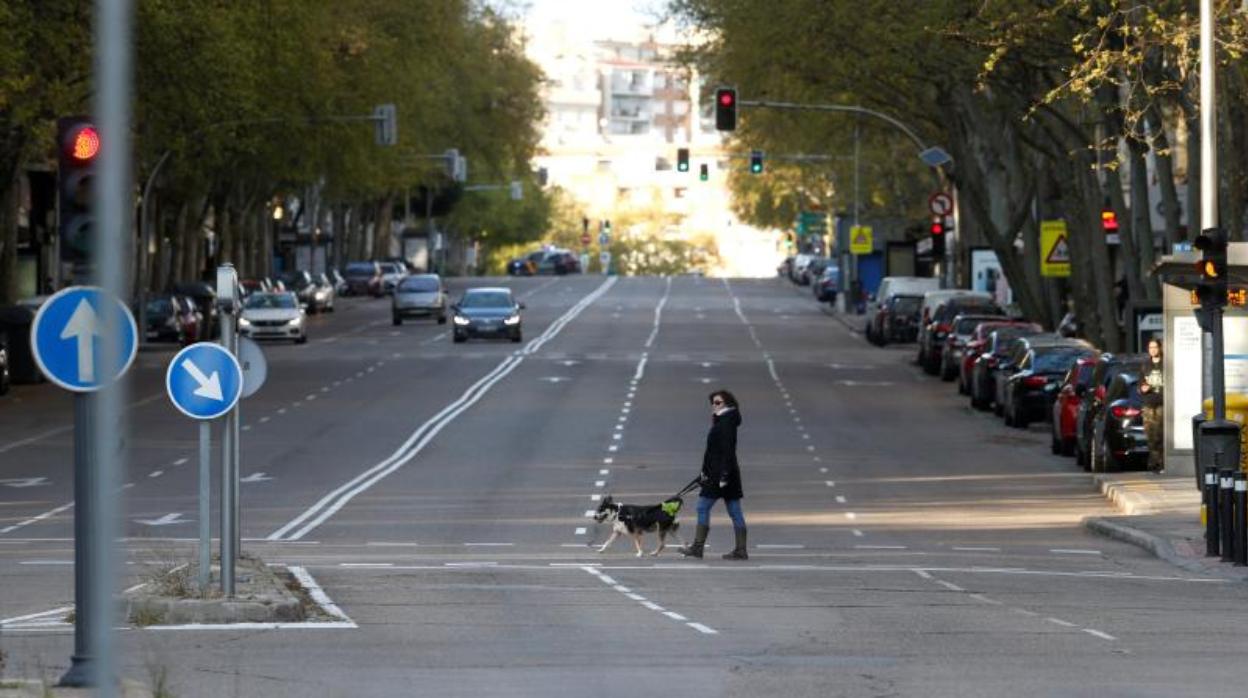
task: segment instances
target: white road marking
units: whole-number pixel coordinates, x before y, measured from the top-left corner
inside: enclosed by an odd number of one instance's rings
[[[596,575],[605,583],[611,585],[617,585],[618,583],[616,580],[605,574],[601,574],[600,572]],[[627,591],[623,593],[628,593]]]
[[[986,596],[982,594],[972,593],[969,597],[981,602],[996,605],[1004,605],[1003,602]]]
[[[604,487],[606,483],[602,480],[597,480],[599,481],[595,481],[594,486],[599,488]]]
[[[185,457],[173,461],[173,466],[179,466],[187,463],[189,459]]]
[[[164,470],[156,470],[150,473],[149,474],[149,478],[154,478],[159,477],[163,474]]]
[[[754,548],[761,549],[803,549],[806,547],[801,544],[757,544]]]
[[[999,552],[1002,550],[998,547],[981,547],[959,546],[953,546],[951,550],[970,552]]]
[[[924,570],[919,569],[915,569],[914,572],[919,576],[924,579],[930,580],[934,580],[934,577],[929,573]]]
[[[937,580],[937,583],[943,586],[951,591],[958,592],[964,592],[965,589],[953,583],[942,580]]]
[[[597,502],[602,500],[602,495],[598,494],[592,494],[594,495],[590,495],[591,502],[592,501],[593,501]]]
[[[642,356],[637,366],[632,382],[634,384],[642,379],[644,375],[644,371],[648,358],[648,354],[643,352]]]
[[[851,520],[855,520],[857,516],[856,513],[852,512],[846,512],[845,515],[846,518]]]
[[[899,545],[855,545],[853,548],[861,550],[904,550],[908,549],[907,546]]]
[[[807,445],[806,449],[811,452],[815,451],[815,446],[811,445]]]
[[[412,542],[366,542],[366,546],[381,547],[417,547],[419,544]]]
[[[1050,552],[1056,554],[1066,554],[1089,555],[1101,555],[1103,551],[1088,549],[1050,549]]]
[[[608,447],[608,451],[613,452],[617,452],[618,450],[618,446],[613,444]]]
[[[609,469],[600,469],[599,472],[600,475],[605,475],[609,474]],[[604,459],[604,461],[609,461],[613,459],[611,459]]]
[[[242,432],[243,431],[248,431],[252,430],[252,425],[245,425],[241,427]]]
[[[864,535],[862,531],[858,529],[853,529],[852,532],[855,537],[863,537],[863,534]]]
[[[715,635],[719,632],[701,623],[689,622],[686,625],[704,634]]]
[[[669,297],[671,286],[671,277],[667,277],[664,293],[656,307],[654,313],[653,327],[651,332],[645,343],[645,348],[650,348],[657,337],[660,327],[662,311]]]
[[[1084,628],[1083,632],[1108,641],[1117,641],[1116,637],[1098,630],[1088,628]]]
[[[260,423],[267,423],[272,418],[268,416],[262,416],[259,420]]]
[[[467,547],[512,547],[516,544],[508,542],[465,542],[463,545]]]
[[[1076,624],[1060,619],[1052,617],[1048,617],[1044,619],[1051,623],[1064,627],[1076,627]]]
[[[1029,617],[1037,617],[1041,614],[1022,608],[1013,607],[1009,609],[1012,612]]]
[[[648,609],[660,612],[664,612],[666,610],[664,608],[650,601],[644,601],[640,603]]]
[[[688,621],[686,617],[677,613],[670,611],[663,611],[663,615],[677,621],[683,622]]]
[[[585,535],[587,531],[587,529],[583,527],[579,527],[575,529],[575,535]]]
[[[592,518],[596,515],[596,510],[592,509],[585,511],[584,516],[586,518]]]
[[[837,495],[835,498],[836,502],[840,504],[844,504],[847,503],[846,497],[842,495]]]
[[[643,596],[635,593],[627,593],[626,596],[631,599],[637,601],[644,601],[647,599]]]
[[[340,567],[355,568],[388,568],[393,566],[393,563],[340,563]]]
[[[528,343],[520,356],[511,355],[470,387],[457,399],[415,430],[394,453],[327,494],[297,517],[268,536],[268,540],[298,540],[313,530],[357,496],[414,458],[443,428],[478,401],[496,384],[512,372],[526,357],[535,353],[558,334],[587,307],[596,301],[617,282],[619,277],[612,276],[557,319],[540,335]]]
[[[6,534],[32,524],[46,519],[56,515],[73,507],[75,503],[71,502],[48,511],[26,520],[6,527],[0,530],[0,534]]]
[[[65,566],[74,564],[74,560],[33,560],[31,561],[20,561],[19,565],[38,566]]]

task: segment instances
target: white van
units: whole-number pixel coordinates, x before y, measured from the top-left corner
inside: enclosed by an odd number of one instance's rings
[[[882,279],[873,300],[869,302],[867,309],[867,317],[874,317],[875,311],[887,301],[891,296],[900,294],[915,295],[923,295],[930,291],[939,290],[941,281],[939,278],[904,276],[889,276]]]

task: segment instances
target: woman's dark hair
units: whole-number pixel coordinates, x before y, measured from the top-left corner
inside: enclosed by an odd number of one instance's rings
[[[1159,350],[1164,350],[1164,346],[1161,340],[1157,337],[1151,337],[1146,343],[1146,347],[1154,343],[1158,345]]]
[[[726,390],[716,390],[708,396],[708,401],[713,401],[717,396],[722,398],[726,406],[734,408],[739,408],[738,402],[733,394]]]

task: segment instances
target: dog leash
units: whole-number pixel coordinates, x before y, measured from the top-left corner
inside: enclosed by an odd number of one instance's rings
[[[701,475],[698,475],[687,485],[676,493],[675,498],[679,498],[697,488],[701,481]]]

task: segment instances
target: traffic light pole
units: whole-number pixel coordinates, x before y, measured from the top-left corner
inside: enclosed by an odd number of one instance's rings
[[[1224,233],[1218,230],[1220,226],[1218,206],[1219,190],[1216,110],[1217,110],[1216,88],[1215,21],[1213,0],[1200,0],[1200,77],[1201,179],[1201,229],[1219,242],[1225,241]],[[1224,292],[1209,309],[1210,329],[1212,348],[1212,388],[1215,420],[1224,420],[1226,416],[1225,375],[1224,369],[1225,355],[1223,323],[1223,305],[1226,299]]]

